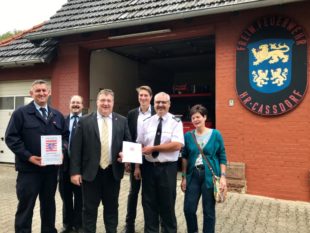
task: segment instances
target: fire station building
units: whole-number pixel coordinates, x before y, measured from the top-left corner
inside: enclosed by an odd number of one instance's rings
[[[5,41],[0,42],[0,111],[1,121],[0,162],[14,162],[14,157],[4,144],[4,133],[12,112],[18,107],[29,102],[29,90],[32,80],[44,79],[50,82],[52,91],[51,104],[65,114],[69,113],[68,104],[71,96],[77,94],[84,96],[85,113],[96,110],[96,95],[101,88],[109,88],[115,92],[115,102],[114,111],[124,115],[131,109],[138,105],[135,88],[141,85],[150,85],[155,93],[165,91],[171,95],[171,112],[182,119],[185,131],[191,128],[189,109],[192,105],[199,103],[205,105],[209,111],[207,125],[220,130],[224,139],[229,163],[238,165],[231,175],[231,179],[237,186],[241,183],[247,193],[284,199],[310,201],[310,96],[307,92],[308,78],[310,71],[309,65],[310,19],[309,13],[310,1],[282,0],[148,0],[141,1],[131,0],[100,1],[79,0],[67,2],[46,22]]]

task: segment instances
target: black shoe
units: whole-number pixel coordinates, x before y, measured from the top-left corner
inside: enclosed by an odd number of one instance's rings
[[[83,227],[73,227],[73,228],[72,232],[77,233],[83,233],[84,232],[82,228]]]
[[[74,228],[67,226],[69,227],[63,227],[60,231],[60,233],[71,233],[73,229]]]
[[[123,233],[135,233],[135,227],[133,226],[126,226],[124,229]]]

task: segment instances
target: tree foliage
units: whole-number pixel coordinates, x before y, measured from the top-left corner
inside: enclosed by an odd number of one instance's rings
[[[22,31],[16,30],[12,31],[9,31],[1,35],[0,36],[0,41],[7,39],[21,32]]]

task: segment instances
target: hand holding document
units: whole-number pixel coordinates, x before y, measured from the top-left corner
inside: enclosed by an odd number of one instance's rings
[[[62,164],[62,139],[60,135],[48,135],[44,136],[41,136],[41,164],[44,165],[58,165]]]
[[[127,141],[123,141],[123,157],[122,162],[131,163],[137,163],[142,164],[142,145],[138,143],[129,142]]]

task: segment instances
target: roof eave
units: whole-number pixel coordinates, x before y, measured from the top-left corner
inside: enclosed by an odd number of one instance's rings
[[[36,32],[24,37],[30,40],[40,40],[40,39],[57,37],[70,35],[74,34],[85,33],[104,30],[120,28],[125,27],[136,26],[144,24],[158,23],[161,22],[202,16],[216,14],[231,12],[235,11],[251,9],[270,6],[276,5],[280,5],[290,3],[303,1],[305,0],[252,0],[254,1],[233,5],[216,7],[207,9],[199,10],[167,15],[133,20],[113,23],[107,24],[103,24],[91,26],[80,27],[68,29],[61,30],[54,32]]]
[[[26,60],[22,60],[6,62],[0,62],[0,67],[3,68],[10,68],[30,66],[41,63],[46,63],[46,60],[42,58],[35,58],[37,59]]]

